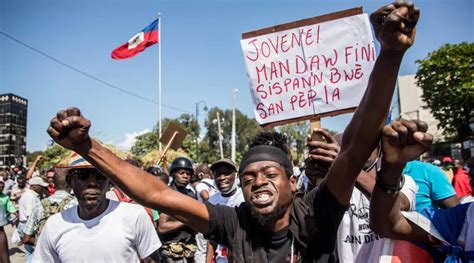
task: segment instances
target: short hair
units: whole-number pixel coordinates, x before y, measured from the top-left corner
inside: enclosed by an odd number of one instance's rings
[[[262,145],[273,146],[278,148],[284,151],[287,155],[291,155],[291,152],[288,143],[288,138],[284,134],[274,131],[268,132],[270,131],[262,131],[254,137],[252,141],[249,144],[249,149],[258,146]]]

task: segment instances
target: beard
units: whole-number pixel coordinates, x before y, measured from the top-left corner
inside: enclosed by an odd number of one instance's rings
[[[251,206],[249,208],[252,217],[256,223],[263,227],[270,223],[275,222],[276,220],[281,218],[285,213],[288,207],[281,204],[277,204],[275,211],[272,212],[267,214],[262,214],[258,213],[255,207]]]

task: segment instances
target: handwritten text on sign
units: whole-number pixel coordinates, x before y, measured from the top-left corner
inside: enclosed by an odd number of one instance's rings
[[[376,58],[374,42],[367,14],[360,14],[326,22],[241,40],[244,57],[250,82],[250,88],[255,107],[254,109],[257,121],[261,124],[271,123],[296,118],[321,114],[357,107],[365,91],[370,73]]]

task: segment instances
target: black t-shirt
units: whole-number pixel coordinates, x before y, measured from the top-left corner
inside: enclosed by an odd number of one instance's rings
[[[210,231],[206,238],[227,246],[235,262],[290,262],[291,244],[294,236],[294,248],[295,262],[299,262],[300,258],[304,262],[314,262],[334,252],[337,230],[346,208],[340,205],[325,185],[323,184],[319,187],[304,195],[297,195],[291,207],[290,223],[288,227],[279,232],[271,233],[265,233],[253,220],[249,210],[245,203],[234,208],[206,203],[210,220]]]

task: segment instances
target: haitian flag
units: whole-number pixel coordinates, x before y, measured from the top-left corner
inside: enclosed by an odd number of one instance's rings
[[[130,58],[136,55],[141,52],[146,48],[158,42],[158,19],[157,19],[151,23],[151,24],[135,35],[126,43],[113,50],[111,55],[113,59],[125,59]]]

